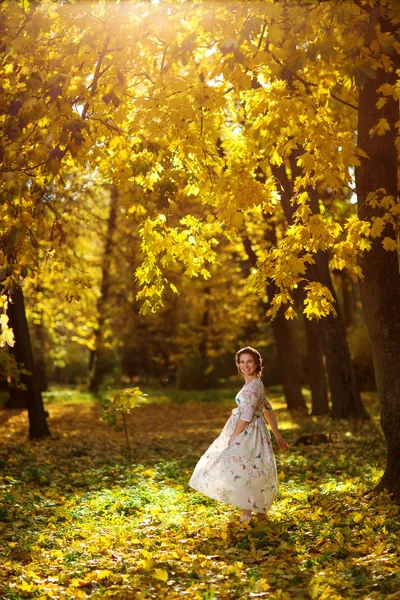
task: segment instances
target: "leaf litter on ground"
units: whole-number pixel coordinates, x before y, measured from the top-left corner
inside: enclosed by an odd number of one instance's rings
[[[134,410],[128,423],[134,462],[128,463],[123,431],[116,431],[100,420],[101,410],[87,394],[80,401],[68,394],[60,400],[49,394],[46,403],[53,438],[36,441],[27,440],[27,414],[23,411],[1,411],[0,470],[0,589],[2,598],[12,600],[28,598],[186,598],[202,600],[260,598],[288,600],[294,598],[329,599],[396,598],[400,587],[398,544],[398,507],[385,495],[372,492],[383,471],[385,451],[375,394],[369,393],[364,398],[373,417],[370,422],[333,421],[326,417],[307,417],[288,413],[280,396],[271,397],[283,432],[291,446],[285,453],[275,448],[280,484],[279,493],[265,523],[238,524],[240,509],[217,503],[187,487],[195,463],[221,429],[233,407],[233,392],[223,391],[177,395],[149,391],[148,403]],[[318,445],[292,446],[300,434],[327,432],[330,442]]]

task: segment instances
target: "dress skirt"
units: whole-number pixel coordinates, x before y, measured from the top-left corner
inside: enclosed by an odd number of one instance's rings
[[[261,410],[254,410],[246,429],[241,433],[229,445],[229,440],[243,412],[239,396],[235,399],[239,405],[232,413],[218,437],[210,446],[197,463],[189,483],[191,487],[211,498],[230,505],[263,513],[268,511],[276,496],[278,484],[275,458],[269,432]]]

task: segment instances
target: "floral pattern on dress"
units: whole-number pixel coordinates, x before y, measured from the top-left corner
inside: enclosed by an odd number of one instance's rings
[[[192,488],[223,503],[263,513],[268,511],[276,496],[278,485],[276,466],[270,435],[262,413],[263,409],[273,410],[266,397],[262,381],[257,378],[242,387],[235,399],[237,405],[221,432],[197,463],[189,483]],[[230,445],[229,440],[235,429],[239,419],[249,422],[245,430],[236,436]]]

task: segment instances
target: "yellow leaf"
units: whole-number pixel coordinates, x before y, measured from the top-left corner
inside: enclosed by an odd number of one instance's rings
[[[16,587],[22,591],[28,591],[26,592],[32,591],[35,586],[33,585],[35,584],[31,584],[26,581],[23,581],[22,584],[21,584]]]
[[[381,97],[376,103],[376,108],[379,110],[383,108],[387,102],[387,98]]]
[[[243,224],[244,220],[242,214],[238,212],[237,212],[232,216],[231,220],[232,226],[235,227],[240,228]]]
[[[283,28],[278,25],[273,24],[269,27],[268,34],[268,41],[272,43],[274,45],[280,47],[281,44],[285,36],[285,32]]]
[[[282,157],[280,155],[275,148],[273,150],[270,156],[270,163],[279,166],[283,163]]]
[[[394,250],[397,248],[397,244],[395,240],[394,239],[389,237],[385,237],[382,241],[382,245],[385,250],[388,251]]]
[[[168,579],[169,578],[168,571],[165,569],[156,568],[153,572],[153,577],[161,581],[166,582]]]
[[[140,564],[145,571],[151,571],[154,567],[155,563],[156,564],[154,559],[152,558],[148,558],[140,561]]]
[[[359,523],[363,518],[363,515],[360,513],[354,513],[353,515],[353,519],[355,523]]]
[[[297,165],[301,167],[303,167],[304,172],[308,172],[314,169],[315,165],[315,160],[313,156],[308,152],[304,152],[297,160]]]
[[[0,336],[0,347],[4,347],[6,344],[12,347],[14,346],[15,342],[13,331],[11,328],[8,328],[4,330]]]
[[[296,313],[293,307],[289,307],[285,312],[285,317],[287,320],[292,319],[296,317]]]
[[[390,131],[390,126],[386,118],[380,118],[375,126],[370,131],[370,135],[374,135],[376,133],[379,135],[384,135],[386,131]]]
[[[151,469],[148,469],[142,472],[143,477],[144,476],[147,477],[151,477],[155,475],[155,471]]]
[[[91,579],[95,581],[100,581],[109,578],[112,574],[112,572],[110,570],[106,569],[102,570],[98,570],[100,571],[96,572],[91,575]]]
[[[380,236],[385,225],[384,220],[380,217],[376,217],[370,231],[370,235],[374,238]]]

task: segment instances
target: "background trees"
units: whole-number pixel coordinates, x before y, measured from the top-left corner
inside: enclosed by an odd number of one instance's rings
[[[384,1],[339,3],[237,2],[209,5],[201,2],[140,2],[85,4],[8,2],[2,6],[1,54],[4,85],[1,103],[2,284],[6,298],[47,270],[57,273],[53,292],[45,278],[30,296],[43,299],[40,310],[31,300],[32,327],[41,323],[43,340],[60,336],[52,322],[43,333],[43,322],[51,304],[64,312],[63,328],[72,327],[71,340],[90,350],[92,389],[97,389],[105,373],[143,374],[145,364],[162,379],[178,373],[183,382],[182,365],[192,353],[196,371],[208,378],[217,358],[250,338],[268,349],[272,334],[263,321],[266,306],[268,316],[290,320],[300,313],[317,320],[324,351],[315,349],[317,330],[295,324],[297,336],[307,337],[309,358],[305,368],[297,361],[297,395],[306,371],[314,387],[315,404],[325,409],[323,359],[311,365],[310,356],[325,356],[334,417],[365,416],[355,380],[330,271],[346,270],[347,280],[362,277],[362,300],[371,343],[391,466],[382,484],[399,494],[392,473],[399,457],[398,438],[388,422],[398,423],[398,253],[397,146],[399,41],[396,3]],[[69,308],[53,300],[59,293],[72,302]],[[6,318],[2,317],[3,337],[11,338]],[[147,321],[137,315],[138,306],[143,315],[162,310]],[[179,290],[186,301],[173,296]],[[250,272],[246,289],[242,280]]]

